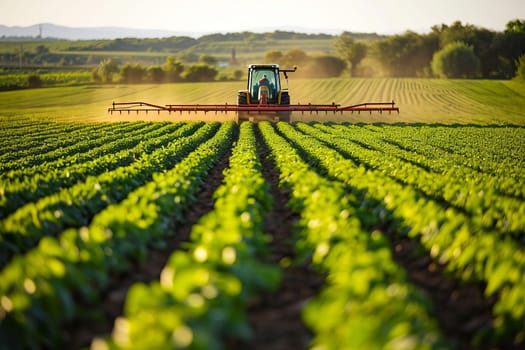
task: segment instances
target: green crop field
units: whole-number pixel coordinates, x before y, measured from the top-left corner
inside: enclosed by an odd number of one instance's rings
[[[507,81],[399,79],[290,80],[291,102],[352,104],[369,101],[396,101],[401,113],[292,115],[293,123],[233,123],[234,115],[106,113],[112,101],[145,101],[158,104],[179,103],[236,103],[236,91],[245,87],[243,83],[81,86],[0,92],[0,349],[239,349],[311,348],[319,349],[521,349],[525,344],[525,84]]]

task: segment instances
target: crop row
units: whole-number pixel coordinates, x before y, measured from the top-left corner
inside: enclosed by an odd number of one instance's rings
[[[25,254],[15,257],[0,273],[1,315],[0,338],[5,340],[9,348],[37,348],[43,345],[53,348],[61,345],[61,330],[66,322],[71,322],[97,303],[99,294],[108,286],[110,274],[128,270],[130,261],[144,259],[147,245],[157,243],[172,232],[175,222],[181,219],[183,210],[190,205],[195,194],[206,177],[207,172],[226,150],[231,142],[233,124],[224,124],[218,129],[218,124],[208,124],[200,130],[218,132],[208,140],[201,138],[193,138],[188,146],[192,152],[182,159],[171,169],[158,168],[153,176],[148,176],[149,180],[127,195],[124,200],[99,211],[87,227],[65,230],[56,238],[45,236],[35,248]],[[157,155],[157,160],[165,160]],[[177,149],[167,148],[172,152]]]
[[[306,153],[311,161],[323,167],[328,175],[355,189],[366,193],[384,206],[386,213],[394,218],[393,222],[399,232],[407,232],[409,236],[419,240],[433,257],[454,275],[466,281],[483,281],[486,285],[485,296],[497,295],[498,299],[493,310],[496,319],[492,330],[488,331],[488,336],[498,340],[513,336],[516,341],[524,337],[523,324],[525,317],[525,277],[522,273],[525,269],[525,252],[517,241],[493,231],[482,229],[478,223],[462,212],[450,207],[443,207],[431,197],[421,196],[417,189],[409,185],[405,185],[385,175],[381,170],[367,169],[333,149],[333,145],[324,143],[287,125],[279,124],[279,129],[291,140]],[[479,333],[480,337],[487,336]]]
[[[226,337],[247,339],[251,333],[245,312],[247,300],[256,292],[274,289],[279,285],[280,275],[278,267],[264,262],[264,257],[268,254],[267,241],[262,225],[264,215],[271,207],[271,199],[268,193],[268,186],[261,174],[261,164],[258,158],[252,124],[245,123],[240,126],[240,136],[230,158],[230,164],[222,184],[214,193],[215,205],[213,210],[199,220],[192,230],[188,249],[174,252],[160,275],[160,279],[149,284],[137,284],[132,287],[127,297],[124,315],[117,320],[111,337],[104,340],[98,339],[93,342],[93,349],[103,348],[103,344],[110,349],[145,348],[172,348],[219,349],[224,347]]]
[[[291,190],[291,207],[300,214],[299,246],[311,252],[313,264],[327,273],[327,283],[320,295],[308,304],[304,312],[305,322],[314,330],[315,338],[312,343],[320,348],[338,349],[355,348],[377,349],[387,347],[394,349],[430,349],[443,348],[446,344],[430,314],[430,301],[407,281],[405,273],[391,258],[389,244],[382,232],[375,230],[371,232],[367,229],[371,224],[369,216],[358,208],[363,207],[356,195],[348,193],[342,183],[325,178],[314,172],[294,148],[268,124],[260,124],[261,130],[270,149],[281,174],[281,184]],[[334,163],[333,168],[334,172],[345,172],[343,168]],[[294,127],[279,123],[279,131]],[[317,145],[317,153],[324,153],[323,149]]]

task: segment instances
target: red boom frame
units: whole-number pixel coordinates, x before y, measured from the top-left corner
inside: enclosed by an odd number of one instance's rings
[[[270,104],[246,105],[212,104],[189,104],[175,105],[171,104],[163,106],[153,104],[145,102],[113,102],[112,107],[108,108],[108,113],[119,112],[144,112],[157,111],[159,114],[161,111],[174,112],[216,112],[257,112],[261,113],[268,112],[318,112],[320,111],[338,113],[337,112],[379,112],[387,111],[390,113],[394,111],[399,113],[399,108],[395,106],[395,101],[390,102],[377,102],[356,104],[356,105],[343,106],[334,103],[330,104],[292,104],[288,105]]]

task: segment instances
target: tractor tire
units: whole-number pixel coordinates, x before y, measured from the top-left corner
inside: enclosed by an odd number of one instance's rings
[[[288,93],[289,92],[282,92],[281,97],[281,105],[289,105],[290,103],[290,97]]]
[[[288,112],[279,112],[279,120],[285,122],[290,122],[291,120],[291,112],[287,111]],[[281,95],[281,105],[290,105],[290,95],[289,97],[288,91],[283,91]]]
[[[237,104],[240,105],[246,105],[248,103],[246,94],[242,92],[241,91],[238,95]]]

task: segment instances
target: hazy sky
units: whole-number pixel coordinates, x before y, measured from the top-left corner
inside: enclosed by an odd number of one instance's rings
[[[525,0],[308,0],[146,0],[142,1],[130,0],[0,0],[0,24],[11,26],[25,26],[45,22],[77,27],[118,26],[145,29],[162,29],[186,32],[196,32],[200,33],[274,30],[279,29],[312,32],[322,32],[339,33],[343,31],[374,32],[385,34],[399,33],[409,30],[427,33],[432,25],[444,23],[449,24],[456,20],[495,30],[501,31],[509,20],[518,18],[525,19]]]

